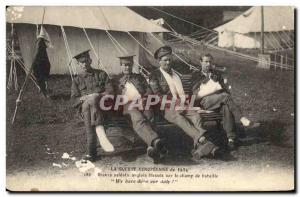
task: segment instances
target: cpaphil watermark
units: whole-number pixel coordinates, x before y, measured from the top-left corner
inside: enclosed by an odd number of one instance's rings
[[[151,109],[155,107],[160,109],[161,110],[174,110],[176,111],[181,110],[179,111],[186,110],[199,110],[199,108],[194,106],[195,101],[197,96],[193,95],[191,96],[185,95],[185,99],[176,98],[165,95],[161,96],[157,95],[149,95],[146,97],[135,97],[132,99],[128,99],[127,95],[104,95],[100,98],[100,102],[99,102],[101,110],[106,111],[112,110],[116,111],[122,109],[124,105],[128,105],[128,110],[134,109],[138,109],[142,111],[150,110]]]

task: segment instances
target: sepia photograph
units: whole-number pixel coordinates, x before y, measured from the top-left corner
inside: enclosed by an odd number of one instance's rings
[[[6,190],[11,193],[18,192],[230,192],[296,192],[295,142],[296,108],[295,30],[296,6],[286,6],[140,6],[81,6],[5,5],[5,9],[6,57]]]

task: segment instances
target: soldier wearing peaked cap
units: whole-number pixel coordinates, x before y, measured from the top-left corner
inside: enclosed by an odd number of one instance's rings
[[[85,126],[86,127],[87,141],[86,159],[93,161],[96,159],[97,153],[96,147],[97,143],[97,136],[104,151],[110,152],[114,152],[114,148],[107,138],[103,125],[103,113],[100,108],[99,103],[102,94],[114,92],[108,76],[106,72],[99,69],[95,69],[91,67],[92,60],[89,54],[90,49],[74,56],[81,68],[81,72],[76,76],[72,82],[71,93],[71,98],[73,102],[73,107],[77,108],[80,112],[83,117]]]
[[[163,46],[159,48],[155,51],[154,56],[154,58],[157,60],[161,59],[162,57],[167,55],[171,55],[172,53],[173,52],[171,47],[169,46]]]
[[[201,118],[199,114],[195,111],[188,110],[182,111],[171,109],[164,109],[162,113],[165,119],[181,128],[183,132],[192,138],[194,142],[194,148],[192,151],[193,159],[198,160],[205,156],[210,154],[215,155],[219,153],[219,147],[215,145],[211,142],[206,139],[205,135],[206,131],[202,128],[201,123]],[[156,50],[153,56],[158,60],[160,67],[156,70],[151,73],[149,82],[154,94],[162,96],[167,95],[175,99],[179,99],[183,104],[185,100],[185,94],[181,80],[177,73],[172,70],[172,48],[169,46],[163,46]]]
[[[154,159],[154,163],[160,162],[166,155],[167,151],[164,140],[162,140],[154,130],[152,123],[153,121],[153,113],[151,109],[147,110],[141,110],[136,107],[131,108],[130,105],[131,102],[135,102],[137,99],[141,99],[145,98],[153,93],[145,78],[141,75],[132,72],[133,64],[133,59],[134,55],[119,56],[121,66],[123,70],[122,74],[115,78],[114,82],[118,95],[122,95],[128,98],[128,102],[124,106],[123,111],[123,115],[128,118],[128,120],[133,129],[139,136],[148,146],[147,151],[147,155]]]

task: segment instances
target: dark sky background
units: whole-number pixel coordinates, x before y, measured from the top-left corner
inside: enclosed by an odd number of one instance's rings
[[[223,18],[223,11],[245,11],[251,7],[249,6],[154,6],[154,8],[167,12],[178,17],[194,23],[198,25],[203,26],[207,28],[212,29],[224,23]],[[184,22],[153,9],[151,7],[143,6],[130,6],[129,8],[139,14],[148,19],[153,19],[164,18],[167,22],[169,24],[178,32],[182,34],[189,34],[199,29],[199,27]]]

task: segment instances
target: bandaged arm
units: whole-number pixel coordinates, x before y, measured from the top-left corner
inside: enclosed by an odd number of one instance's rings
[[[210,95],[222,89],[222,87],[219,82],[216,82],[211,79],[206,83],[204,84],[200,84],[199,90],[197,94],[197,98],[202,98],[208,95]]]

